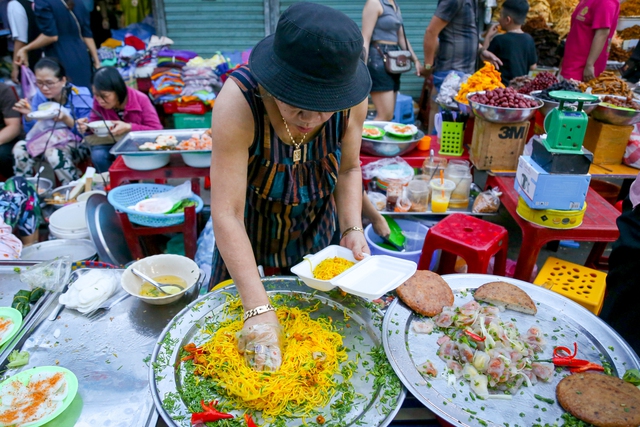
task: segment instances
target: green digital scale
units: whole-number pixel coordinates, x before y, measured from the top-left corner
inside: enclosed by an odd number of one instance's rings
[[[582,110],[584,102],[594,102],[600,100],[597,96],[583,93],[568,91],[553,91],[548,94],[553,98],[559,101],[559,106],[549,112],[544,121],[544,126],[547,136],[543,142],[546,149],[551,153],[570,154],[583,154],[582,146],[588,123],[588,115]],[[565,105],[565,103],[577,103],[577,107],[574,105]]]

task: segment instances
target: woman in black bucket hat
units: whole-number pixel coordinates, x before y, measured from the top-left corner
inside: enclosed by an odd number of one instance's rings
[[[339,222],[340,244],[352,250],[358,260],[369,252],[362,230],[361,216],[362,182],[359,159],[362,126],[367,112],[367,98],[372,82],[362,59],[363,41],[358,25],[341,12],[318,4],[303,2],[292,5],[281,16],[275,33],[259,42],[252,51],[248,64],[233,72],[218,96],[212,114],[212,128],[211,201],[216,247],[214,251],[211,286],[232,277],[238,289],[245,310],[244,327],[239,336],[238,345],[248,363],[257,370],[277,370],[281,362],[278,320],[260,280],[257,265],[263,265],[267,274],[289,274],[289,268],[301,261],[304,255],[316,252],[329,245]]]

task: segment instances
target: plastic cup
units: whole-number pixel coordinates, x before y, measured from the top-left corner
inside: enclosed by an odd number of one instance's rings
[[[429,182],[427,180],[419,179],[415,179],[410,181],[407,188],[408,198],[411,203],[411,212],[426,212],[428,207],[428,201],[430,190]]]
[[[436,178],[439,177],[439,170],[444,170],[447,165],[447,158],[437,157],[430,158],[429,156],[424,162],[422,168],[422,173],[428,177]]]
[[[433,213],[443,213],[447,211],[452,191],[455,189],[456,185],[453,181],[446,179],[442,180],[442,184],[440,179],[434,179],[429,182],[432,190],[431,199],[431,209]]]
[[[468,165],[450,163],[444,173],[444,177],[454,182],[456,186],[452,192],[449,203],[449,207],[463,209],[468,207],[469,201],[470,188],[472,181],[472,174],[470,173]]]
[[[417,148],[421,151],[427,151],[430,149],[431,143],[431,137],[426,135],[419,141]]]

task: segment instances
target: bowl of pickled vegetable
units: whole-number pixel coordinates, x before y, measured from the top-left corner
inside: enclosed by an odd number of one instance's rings
[[[125,291],[151,305],[162,305],[169,304],[178,300],[195,286],[198,281],[200,270],[196,263],[189,258],[183,256],[168,254],[164,254],[146,257],[130,265],[122,274],[121,285]],[[163,293],[145,281],[132,274],[132,267],[161,284],[178,285],[163,288],[168,294]]]

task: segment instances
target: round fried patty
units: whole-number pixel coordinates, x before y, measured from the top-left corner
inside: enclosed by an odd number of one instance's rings
[[[426,270],[418,270],[415,274],[402,285],[397,288],[397,293],[401,300],[413,310],[422,315],[431,317],[441,313],[444,306],[452,306],[454,302],[454,295],[449,285],[436,273]]]
[[[636,387],[619,378],[597,373],[577,373],[566,377],[560,381],[556,389],[557,397],[560,404],[565,410],[581,420],[592,424],[598,427],[635,427],[640,425],[640,390]]]

